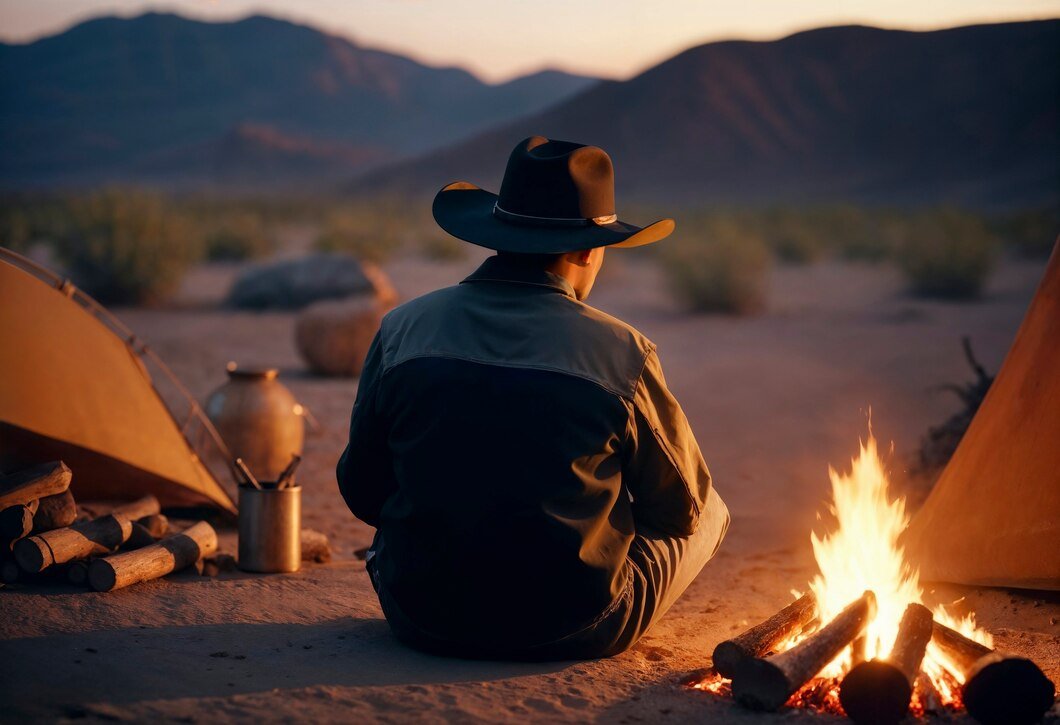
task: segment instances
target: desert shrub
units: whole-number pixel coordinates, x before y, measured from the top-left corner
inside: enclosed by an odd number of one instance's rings
[[[824,240],[826,235],[819,225],[814,225],[812,219],[807,214],[788,210],[772,210],[758,215],[760,232],[766,244],[779,261],[790,264],[804,264],[819,260],[825,252]]]
[[[660,262],[673,293],[680,302],[695,311],[745,315],[761,311],[765,306],[770,255],[761,237],[748,227],[730,218],[699,219],[686,226],[686,231],[676,234],[660,251]]]
[[[331,213],[313,246],[320,251],[349,253],[359,259],[379,263],[387,261],[403,244],[402,225],[399,219],[385,208],[373,209],[369,207],[353,207]]]
[[[978,296],[997,261],[997,242],[981,219],[955,210],[948,209],[920,214],[910,219],[896,250],[896,260],[915,294],[923,296],[956,299],[965,299]]]
[[[1012,249],[1021,256],[1036,258],[1047,257],[1053,249],[1060,234],[1060,208],[1052,207],[1040,209],[1026,210],[1007,215],[992,221],[990,228],[1006,247]]]
[[[274,249],[274,243],[260,216],[254,212],[245,211],[226,214],[211,226],[204,236],[207,259],[218,261],[235,261],[259,258],[265,256]]]
[[[161,301],[174,291],[187,267],[201,255],[201,241],[196,228],[157,196],[135,191],[108,190],[68,201],[65,229],[55,240],[56,252],[67,265],[73,281],[102,302],[125,304],[149,304]]]

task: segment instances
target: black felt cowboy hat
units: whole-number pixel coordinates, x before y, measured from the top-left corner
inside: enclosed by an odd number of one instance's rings
[[[519,143],[510,155],[499,194],[494,194],[466,182],[450,183],[435,196],[432,213],[439,226],[453,236],[474,244],[499,251],[546,254],[570,252],[606,246],[635,247],[659,241],[671,233],[675,227],[673,219],[662,219],[642,228],[618,220],[615,210],[613,165],[607,153],[598,147],[534,136]]]

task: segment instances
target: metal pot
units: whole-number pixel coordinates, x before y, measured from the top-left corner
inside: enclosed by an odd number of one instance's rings
[[[278,381],[278,369],[238,369],[234,362],[227,367],[229,380],[210,395],[205,405],[206,412],[234,457],[241,458],[259,480],[275,480],[290,462],[293,455],[301,455],[303,450],[305,427],[302,408],[288,388]]]
[[[272,488],[258,489],[242,486],[239,490],[239,512],[238,567],[245,571],[269,573],[298,571],[301,563],[301,487],[297,486],[280,489]]]

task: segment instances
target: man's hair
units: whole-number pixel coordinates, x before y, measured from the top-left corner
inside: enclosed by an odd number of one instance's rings
[[[502,258],[510,262],[529,267],[543,269],[550,267],[564,256],[562,253],[552,254],[517,253],[513,252],[498,251],[497,255]]]

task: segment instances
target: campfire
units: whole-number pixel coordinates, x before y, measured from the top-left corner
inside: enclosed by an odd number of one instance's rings
[[[774,616],[715,648],[712,668],[689,683],[693,688],[729,698],[750,709],[775,710],[784,705],[849,716],[857,722],[896,723],[906,716],[967,710],[971,716],[984,723],[1036,722],[1053,703],[1054,686],[1032,661],[995,652],[991,635],[976,625],[973,614],[959,619],[942,607],[926,608],[915,563],[907,561],[898,540],[909,521],[903,498],[889,498],[887,477],[871,431],[848,475],[830,469],[835,530],[826,535],[810,534],[819,573],[809,582],[805,593],[794,592],[795,600]]]

